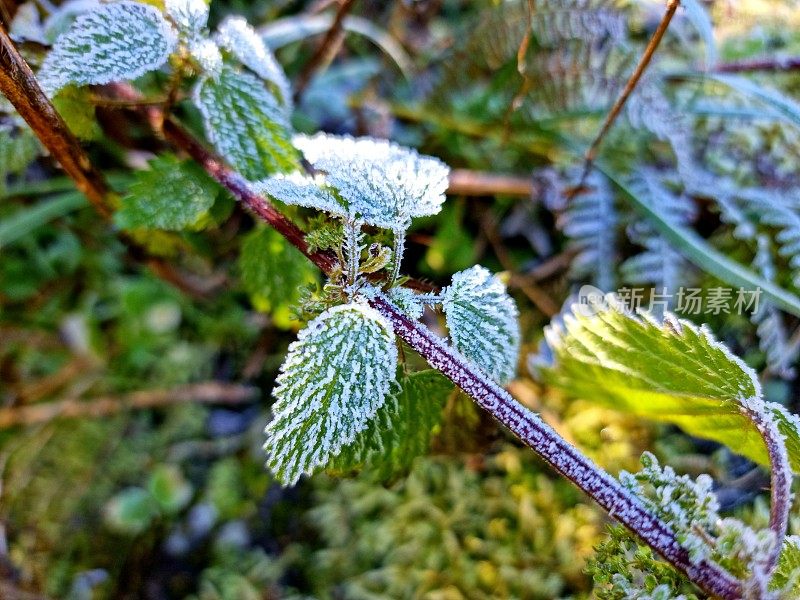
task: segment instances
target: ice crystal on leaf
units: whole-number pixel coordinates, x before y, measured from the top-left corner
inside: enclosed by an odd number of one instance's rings
[[[325,187],[320,177],[312,177],[297,172],[288,174],[278,174],[272,177],[252,183],[252,188],[258,193],[267,195],[286,204],[311,208],[342,217],[347,217],[346,207],[331,190]]]
[[[174,29],[155,7],[136,2],[123,1],[111,4],[102,5],[78,17],[65,33],[58,38],[53,48],[46,58],[38,75],[42,87],[49,96],[71,83],[79,85],[110,83],[114,81],[135,79],[145,73],[157,69],[165,62],[177,44],[177,37]]]
[[[632,413],[644,418],[676,424],[689,434],[727,444],[738,453],[764,465],[769,465],[767,449],[755,415],[761,423],[772,423],[783,437],[793,471],[800,472],[800,419],[786,411],[781,405],[763,400],[761,387],[755,372],[713,337],[707,327],[698,327],[667,312],[659,322],[647,314],[634,315],[626,311],[613,296],[608,296],[605,304],[590,307],[574,305],[571,314],[565,314],[561,323],[555,320],[544,330],[548,348],[541,355],[532,357],[528,364],[542,379],[570,395],[601,403],[615,409]]]
[[[195,103],[203,116],[207,135],[219,153],[247,179],[257,180],[277,172],[285,172],[297,169],[296,153],[291,144],[289,131],[290,127],[285,112],[261,81],[252,74],[224,65],[216,75],[203,77],[197,85],[195,92]]]
[[[218,28],[216,39],[220,46],[231,53],[246,67],[260,77],[274,86],[287,113],[291,111],[292,96],[290,84],[282,68],[278,63],[272,53],[254,29],[241,17],[229,17]]]
[[[294,142],[315,169],[324,174],[326,184],[335,189],[345,204],[345,216],[351,219],[361,219],[368,224],[402,233],[408,226],[412,218],[437,214],[444,200],[448,182],[449,168],[436,158],[420,155],[415,151],[384,140],[319,134],[310,137],[302,135],[296,136]]]
[[[190,34],[198,34],[206,27],[209,13],[209,5],[203,0],[165,0],[165,11],[167,15],[181,31]]]
[[[450,285],[442,293],[443,307],[450,336],[453,346],[466,357],[499,382],[504,383],[512,379],[515,373],[520,343],[520,334],[517,320],[518,312],[515,304],[500,280],[483,267],[477,266],[455,274]]]
[[[379,313],[359,301],[330,308],[311,322],[291,345],[274,390],[276,401],[273,406],[274,418],[267,427],[265,448],[269,455],[267,464],[281,483],[291,486],[304,473],[310,474],[315,468],[326,464],[363,431],[384,403],[397,368],[397,352],[391,327]]]

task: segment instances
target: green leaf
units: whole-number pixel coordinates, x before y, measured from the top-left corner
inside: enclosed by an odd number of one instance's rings
[[[415,458],[427,453],[434,428],[441,423],[443,409],[448,396],[453,390],[452,383],[435,370],[427,370],[406,375],[400,382],[399,388],[392,393],[366,429],[360,433],[352,443],[343,449],[341,453],[330,462],[329,469],[335,472],[344,472],[364,467],[374,469],[385,477],[408,469]]]
[[[174,514],[185,508],[191,499],[193,493],[193,489],[176,465],[168,464],[157,465],[148,479],[148,490],[161,509],[166,514]]]
[[[107,525],[112,529],[118,532],[133,535],[139,534],[149,527],[152,522],[159,514],[158,505],[150,493],[142,488],[132,487],[124,490],[117,494],[107,503],[104,509],[104,518]]]
[[[787,536],[784,541],[777,567],[770,583],[770,589],[774,590],[786,588],[784,591],[788,593],[800,594],[800,536]],[[786,596],[787,598],[797,596]]]
[[[85,197],[81,192],[68,192],[49,199],[43,200],[34,205],[24,207],[12,214],[5,216],[0,225],[0,249],[16,241],[24,238],[31,232],[51,221],[67,214],[88,204]]]
[[[18,174],[25,170],[41,153],[41,148],[33,132],[27,126],[21,127],[13,136],[11,129],[0,125],[0,192],[4,191],[6,179],[9,174]]]
[[[338,455],[342,448],[352,443],[384,404],[397,368],[397,349],[391,327],[380,314],[365,304],[355,302],[330,308],[311,322],[299,335],[297,341],[290,345],[288,355],[276,380],[274,417],[266,429],[267,438],[265,448],[269,455],[267,465],[283,485],[293,485],[303,473],[309,474]]]
[[[450,285],[442,291],[443,307],[452,344],[455,348],[500,383],[505,383],[514,377],[516,370],[520,341],[517,307],[500,280],[483,267],[477,266],[455,274]]]
[[[177,44],[176,32],[156,8],[142,3],[123,0],[119,2],[98,6],[78,17],[65,33],[59,36],[38,73],[38,78],[45,92],[50,96],[70,83],[79,85],[104,84],[117,81],[134,79],[163,65]]]
[[[95,117],[95,107],[89,100],[90,91],[86,88],[80,88],[70,85],[60,90],[53,99],[53,104],[66,123],[68,127],[75,136],[82,140],[89,141],[97,139],[101,136],[101,129]]]
[[[764,86],[743,76],[727,74],[709,74],[707,77],[724,84],[743,95],[761,102],[767,108],[777,117],[800,128],[800,105],[790,97],[775,89]]]
[[[285,327],[290,326],[289,309],[300,300],[303,287],[317,281],[317,269],[293,246],[287,242],[284,238],[270,227],[259,227],[247,235],[242,244],[238,265],[243,286],[249,295],[254,307],[260,311],[271,312],[278,325]]]
[[[574,314],[565,314],[563,324],[552,323],[545,332],[551,358],[546,351],[531,360],[530,367],[547,382],[571,396],[601,403],[611,408],[652,420],[673,423],[691,435],[716,441],[761,464],[769,465],[767,450],[759,431],[745,412],[745,408],[761,410],[767,419],[773,419],[786,439],[786,445],[793,471],[800,472],[800,421],[776,403],[763,403],[761,388],[755,372],[714,338],[708,329],[676,318],[667,312],[662,324],[647,316],[637,317],[623,311],[612,304],[605,307],[574,305]]]
[[[216,76],[207,76],[199,82],[194,95],[195,102],[203,116],[206,133],[218,152],[248,180],[257,180],[279,172],[289,172],[298,169],[298,154],[292,145],[290,127],[284,111],[275,97],[255,75],[237,70],[226,64]]]
[[[198,226],[208,214],[220,189],[217,183],[207,175],[201,167],[192,161],[182,161],[173,155],[165,153],[149,162],[150,169],[137,172],[119,211],[114,216],[115,223],[124,229],[151,228],[170,230],[181,230]]]

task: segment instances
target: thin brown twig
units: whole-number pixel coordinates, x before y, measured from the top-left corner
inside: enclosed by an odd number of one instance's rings
[[[317,70],[328,65],[339,51],[344,39],[343,23],[346,16],[354,6],[356,0],[341,0],[332,24],[325,36],[297,78],[295,85],[294,99],[296,101],[301,97]]]
[[[493,196],[500,195],[530,198],[536,193],[536,189],[531,178],[465,169],[452,169],[449,178],[448,194],[468,196]]]
[[[631,94],[632,94],[651,61],[680,3],[680,0],[668,0],[667,9],[659,24],[648,43],[634,71],[628,80],[622,92],[610,110],[598,134],[585,154],[585,165],[579,183],[574,189],[578,190],[582,189],[592,167],[600,146],[604,138],[613,125]]]
[[[181,386],[177,388],[138,391],[116,396],[104,396],[86,400],[78,399],[69,399],[24,406],[0,408],[0,429],[16,426],[28,426],[46,422],[59,418],[77,418],[81,417],[96,418],[110,415],[129,410],[156,408],[183,402],[192,402],[212,404],[237,404],[254,400],[260,393],[256,387],[212,381]]]

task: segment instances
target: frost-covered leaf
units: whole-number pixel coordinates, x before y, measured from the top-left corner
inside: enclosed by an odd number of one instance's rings
[[[699,0],[683,0],[681,5],[685,11],[688,18],[701,37],[705,46],[706,53],[705,62],[705,68],[710,70],[714,66],[717,61],[717,50],[712,21],[708,13],[705,8]]]
[[[517,307],[502,282],[484,267],[476,266],[455,274],[450,285],[442,291],[443,307],[450,336],[453,346],[466,357],[499,382],[506,383],[515,375],[520,343]]]
[[[114,81],[134,79],[161,66],[176,46],[177,37],[173,28],[154,7],[140,3],[124,0],[120,2],[100,6],[87,13],[80,15],[64,34],[59,37],[44,62],[38,76],[44,90],[49,96],[70,83],[80,85],[109,83]]]
[[[197,34],[205,28],[207,24],[209,9],[208,3],[204,0],[165,0],[165,11],[168,16],[183,33],[192,34]]]
[[[598,402],[615,409],[658,421],[673,423],[691,435],[714,440],[727,445],[736,452],[762,464],[769,465],[766,448],[760,433],[747,414],[748,410],[756,410],[775,422],[779,431],[783,434],[793,470],[800,473],[800,420],[777,404],[762,401],[761,387],[755,372],[714,338],[710,331],[666,313],[662,323],[648,316],[634,316],[624,311],[610,298],[605,306],[573,307],[573,314],[564,314],[562,323],[553,323],[545,329],[547,346],[542,354],[531,359],[529,367],[547,382],[572,396]]]
[[[614,203],[614,197],[607,180],[600,173],[593,172],[587,179],[585,188],[566,203],[566,198],[570,196],[569,188],[577,183],[577,173],[568,173],[566,177],[550,169],[539,171],[536,176],[542,183],[547,207],[558,213],[556,225],[569,239],[569,247],[577,252],[570,266],[570,275],[575,278],[592,277],[592,281],[599,288],[606,291],[613,289],[615,279],[614,270],[617,263],[616,252],[616,241],[618,218]]]
[[[272,84],[287,112],[291,112],[292,98],[291,86],[282,68],[256,31],[241,17],[228,17],[218,28],[216,39],[220,46],[230,52],[246,67],[263,79]]]
[[[778,564],[770,584],[770,589],[774,590],[781,589],[790,594],[796,594],[800,595],[800,536],[787,536],[784,541]]]
[[[384,140],[318,134],[311,137],[301,135],[295,137],[294,142],[315,169],[324,174],[326,184],[334,188],[345,203],[346,217],[360,219],[368,224],[401,232],[408,227],[412,218],[437,214],[444,200],[448,182],[449,168],[436,158],[420,155],[415,151]]]
[[[395,287],[389,291],[389,297],[393,303],[395,303],[401,311],[411,318],[415,320],[419,319],[423,315],[424,309],[424,304],[419,295],[409,288],[403,287]]]
[[[269,455],[267,464],[281,483],[291,486],[303,473],[310,474],[317,467],[325,465],[347,445],[352,443],[384,403],[397,368],[397,351],[391,327],[379,313],[362,303],[352,303],[331,308],[312,321],[291,345],[274,390],[276,401],[273,407],[274,418],[266,428],[267,439],[265,447]]]
[[[388,396],[384,406],[380,408],[365,430],[358,434],[353,442],[344,448],[338,456],[331,461],[329,468],[334,471],[342,472],[364,467],[374,469],[385,477],[408,468],[416,457],[427,453],[434,428],[441,423],[443,409],[447,398],[453,389],[452,383],[436,371],[428,370],[410,374],[400,381],[399,387]]]
[[[218,152],[247,179],[258,180],[278,172],[290,172],[296,170],[298,165],[297,153],[290,141],[290,127],[284,111],[276,99],[259,79],[250,73],[241,72],[227,65],[222,67],[217,75],[204,77],[198,84],[194,94],[195,102],[203,116],[206,133]]]
[[[189,41],[187,45],[190,55],[195,59],[202,69],[204,73],[214,76],[218,74],[223,65],[223,58],[219,48],[212,40],[205,38],[197,38]]]
[[[29,1],[19,6],[9,27],[8,33],[12,40],[16,42],[33,41],[47,46],[48,42],[44,34],[44,29],[39,16],[39,10],[35,2]]]
[[[126,229],[133,229],[143,227],[170,230],[180,230],[196,226],[208,214],[219,192],[219,186],[205,172],[200,166],[191,161],[182,161],[170,154],[164,154],[150,161],[148,170],[135,172],[135,178],[122,202],[120,210],[115,213],[114,220],[117,225]]]
[[[252,303],[258,310],[269,311],[276,322],[284,326],[289,326],[289,308],[300,300],[302,288],[316,280],[316,269],[301,253],[274,230],[268,227],[261,227],[248,234],[243,241],[238,264],[243,286],[249,295]]]
[[[298,172],[287,174],[279,174],[253,183],[252,187],[257,193],[266,195],[286,204],[311,208],[342,217],[347,217],[346,205],[330,190],[326,187],[321,176],[311,177]]]

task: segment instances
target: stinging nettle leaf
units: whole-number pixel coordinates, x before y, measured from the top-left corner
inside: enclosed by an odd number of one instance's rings
[[[517,308],[502,282],[484,267],[476,266],[453,275],[452,284],[442,291],[443,307],[452,344],[455,348],[500,383],[505,383],[514,378],[520,345],[520,337]]]
[[[296,172],[288,174],[278,174],[266,179],[255,182],[251,186],[257,193],[266,195],[286,204],[310,208],[347,218],[346,206],[333,192],[324,185],[324,178],[320,176],[312,177]]]
[[[190,34],[197,34],[206,27],[209,13],[209,4],[204,0],[165,0],[165,12],[181,31]]]
[[[311,322],[291,345],[273,393],[276,399],[273,409],[274,417],[267,427],[265,449],[269,455],[267,465],[283,485],[293,485],[303,473],[309,474],[338,455],[343,447],[352,443],[384,404],[397,367],[397,351],[391,327],[379,313],[363,303],[356,302],[329,309]]]
[[[772,590],[782,589],[788,593],[800,594],[800,536],[794,535],[785,537],[777,567],[770,582],[769,587]]]
[[[292,94],[290,84],[282,68],[256,31],[241,17],[229,17],[218,28],[216,39],[220,46],[234,55],[243,65],[274,86],[275,90],[288,114],[292,108]]]
[[[259,180],[278,172],[291,172],[297,169],[298,157],[290,139],[290,127],[283,109],[275,98],[258,78],[249,73],[239,71],[225,64],[216,75],[203,77],[196,87],[194,96],[195,102],[203,116],[206,133],[218,152],[248,180]]]
[[[124,0],[113,4],[101,5],[87,13],[80,15],[64,34],[58,38],[39,71],[38,78],[45,92],[51,96],[58,90],[71,83],[80,85],[109,83],[115,81],[134,79],[163,65],[176,46],[177,38],[175,30],[154,7],[136,2]]]
[[[126,229],[133,229],[141,227],[171,230],[181,230],[195,226],[208,214],[219,192],[219,187],[214,180],[210,178],[200,166],[191,161],[182,161],[173,155],[164,154],[149,162],[149,169],[137,172],[119,211],[115,213],[114,220],[117,225]]]
[[[345,205],[344,211],[332,213],[346,218],[395,231],[404,231],[409,225],[412,218],[437,214],[441,209],[448,183],[449,168],[437,158],[420,155],[415,151],[384,140],[318,134],[312,137],[301,135],[295,136],[294,142],[315,169],[324,174],[325,183],[336,190]]]
[[[770,465],[767,450],[761,434],[747,413],[756,412],[766,421],[772,421],[784,437],[792,469],[800,473],[800,420],[778,404],[763,401],[761,387],[755,372],[713,337],[710,331],[666,313],[660,323],[648,315],[636,316],[625,311],[610,297],[606,305],[587,307],[574,304],[573,313],[564,315],[561,323],[555,321],[545,329],[546,344],[545,351],[529,360],[530,369],[546,382],[571,396],[601,403],[611,408],[653,420],[675,424],[691,435],[716,441],[761,464]]]
[[[375,469],[381,476],[389,476],[409,468],[415,458],[428,452],[434,428],[441,423],[443,409],[448,396],[454,389],[451,382],[435,370],[427,370],[413,373],[402,378],[397,389],[392,392],[365,429],[330,462],[329,469],[336,472],[344,472],[364,467]]]

